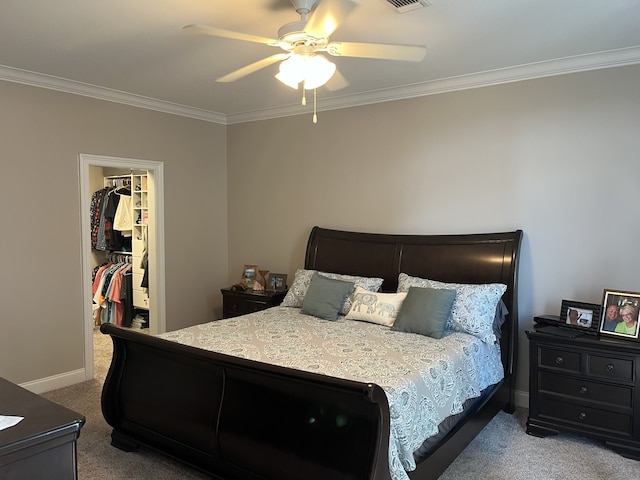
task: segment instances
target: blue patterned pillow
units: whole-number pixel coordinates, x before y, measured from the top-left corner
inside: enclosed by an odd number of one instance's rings
[[[292,284],[280,306],[301,308],[315,270],[298,269],[295,274]],[[322,272],[317,272],[323,276],[332,279],[347,281],[354,283],[356,287],[359,286],[370,291],[377,292],[380,288],[383,282],[383,278],[373,278]],[[347,298],[339,314],[346,315],[351,307],[351,299]]]
[[[469,284],[447,283],[415,277],[400,273],[397,292],[407,291],[411,287],[423,287],[439,289],[456,289],[456,296],[446,326],[446,330],[472,334],[486,343],[494,343],[496,339],[493,326],[497,305],[508,286],[499,283],[485,284]]]

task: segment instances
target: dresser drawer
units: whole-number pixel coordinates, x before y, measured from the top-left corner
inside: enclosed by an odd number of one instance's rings
[[[634,364],[633,360],[627,359],[613,358],[591,354],[589,355],[588,374],[600,376],[611,379],[616,379],[628,381],[634,381],[634,374],[633,370]]]
[[[540,373],[539,384],[540,393],[544,395],[563,395],[582,400],[601,403],[605,409],[607,405],[618,407],[623,407],[631,409],[633,406],[633,391],[631,388],[614,385],[609,385],[578,378],[554,374],[547,372]]]
[[[573,351],[556,348],[544,345],[539,345],[539,365],[542,367],[549,367],[579,373],[581,370],[581,357],[580,353]]]
[[[631,436],[633,423],[632,416],[624,414],[611,412],[604,410],[576,405],[571,403],[557,401],[541,397],[539,403],[540,416],[558,420],[610,432]]]

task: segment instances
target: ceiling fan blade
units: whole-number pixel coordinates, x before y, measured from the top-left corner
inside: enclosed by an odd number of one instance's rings
[[[264,37],[241,33],[203,25],[192,24],[184,26],[182,29],[190,33],[208,35],[218,37],[245,41],[270,45],[273,45],[277,44],[277,40]]]
[[[334,91],[342,89],[348,87],[350,84],[346,78],[336,69],[336,70],[331,78],[325,85],[326,89],[330,91]]]
[[[420,62],[426,54],[426,48],[418,45],[405,45],[383,44],[365,43],[343,42],[332,42],[326,46],[326,52],[333,56],[357,57],[377,59],[385,59]]]
[[[276,54],[253,63],[232,72],[215,80],[218,82],[226,83],[234,81],[257,71],[289,57],[291,54],[283,53]]]
[[[311,15],[306,25],[304,30],[307,35],[317,38],[328,38],[338,27],[341,23],[357,5],[353,0],[321,0]]]

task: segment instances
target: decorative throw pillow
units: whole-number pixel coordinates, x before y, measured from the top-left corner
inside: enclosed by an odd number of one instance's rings
[[[494,320],[498,303],[506,290],[506,285],[497,283],[487,284],[469,284],[447,283],[415,277],[400,273],[398,284],[398,292],[407,291],[411,286],[441,289],[456,289],[456,296],[446,326],[446,330],[468,333],[477,337],[486,343],[493,343],[497,340],[493,330]]]
[[[321,275],[316,272],[312,277],[301,308],[302,313],[311,315],[328,320],[337,320],[340,311],[346,299],[354,289],[354,283],[340,280],[331,279]]]
[[[443,337],[446,324],[456,297],[456,290],[415,287],[409,287],[405,300],[391,330],[420,334],[438,339]]]
[[[402,306],[404,300],[407,295],[405,292],[397,293],[379,293],[370,291],[358,286],[350,297],[351,307],[346,316],[347,319],[358,320],[374,323],[391,327]]]
[[[295,274],[292,284],[281,304],[281,306],[301,308],[301,307],[313,275],[316,270],[298,269]],[[383,278],[373,278],[322,272],[318,272],[323,276],[334,279],[354,282],[355,285],[374,292],[379,290],[383,282]],[[340,313],[346,316],[351,306],[350,299],[347,299]]]

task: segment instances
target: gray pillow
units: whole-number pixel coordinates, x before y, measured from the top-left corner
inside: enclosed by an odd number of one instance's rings
[[[409,287],[408,292],[391,330],[412,333],[416,333],[438,339],[442,338],[451,309],[456,296],[456,290],[413,287]]]
[[[331,279],[314,272],[310,283],[302,304],[301,313],[308,314],[320,318],[328,320],[337,320],[340,312],[347,297],[351,294],[355,287],[355,283],[341,280]]]

